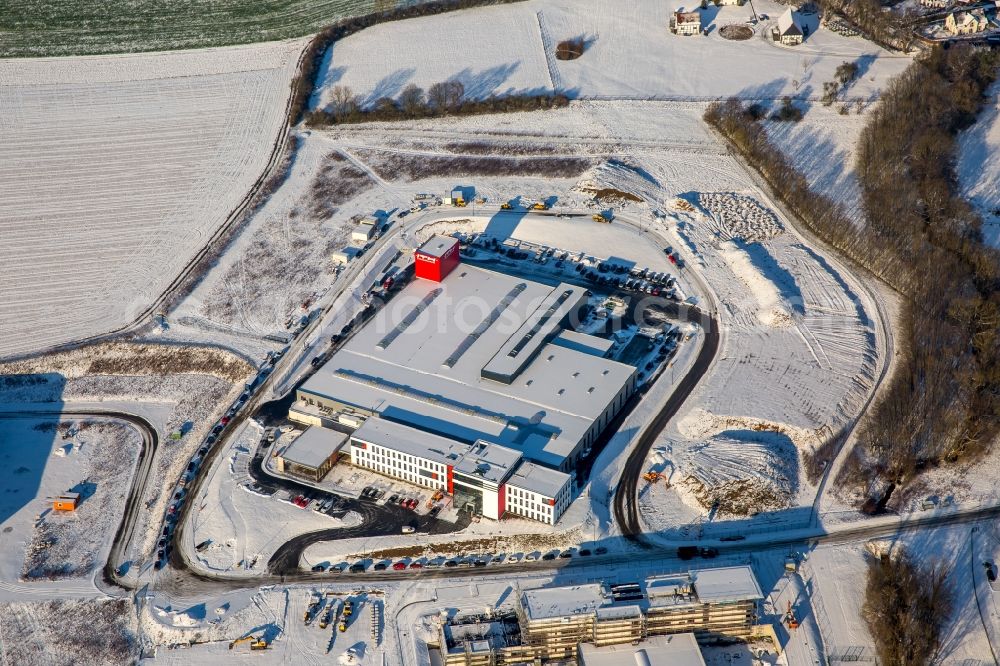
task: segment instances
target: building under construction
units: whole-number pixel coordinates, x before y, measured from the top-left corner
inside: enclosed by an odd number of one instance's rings
[[[549,661],[578,659],[581,643],[600,647],[641,642],[652,636],[691,634],[701,643],[750,638],[757,616],[757,603],[764,597],[749,565],[695,571],[678,575],[651,577],[640,583],[596,584],[530,589],[518,595],[516,608],[502,615],[484,616],[446,623],[442,627],[440,646],[445,666],[508,666],[514,664],[541,664]]]

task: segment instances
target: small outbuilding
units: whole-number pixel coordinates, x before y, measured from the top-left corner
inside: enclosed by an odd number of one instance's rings
[[[276,457],[276,467],[279,472],[316,482],[320,481],[332,467],[348,439],[348,434],[321,427],[309,427]]]
[[[346,265],[360,254],[359,250],[354,247],[347,247],[342,250],[336,251],[331,254],[331,259],[334,265],[342,266]]]
[[[66,492],[55,498],[54,497],[53,506],[54,510],[59,511],[75,511],[79,504],[80,498],[80,494],[75,492]]]

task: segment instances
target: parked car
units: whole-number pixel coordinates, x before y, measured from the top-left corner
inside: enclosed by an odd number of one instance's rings
[[[387,569],[389,565],[385,562],[379,562],[374,565],[374,570],[379,571],[383,571]]]
[[[598,555],[602,555],[607,554],[608,550],[606,547],[600,546],[595,549],[595,554]]]
[[[586,548],[584,548],[580,550],[578,554],[583,557],[590,556],[591,554],[591,550]]]
[[[353,563],[349,569],[350,573],[362,573],[367,569],[363,563]]]
[[[314,565],[311,569],[312,572],[322,572],[326,570],[326,565],[322,564],[316,564],[318,565]]]
[[[446,568],[450,568],[457,567],[458,565],[457,561],[454,560],[454,559],[450,559],[446,561],[445,560],[444,565]]]
[[[397,494],[392,494],[387,501],[387,503],[389,503],[393,504],[397,503],[399,499],[399,495]]]
[[[543,555],[542,559],[546,561],[550,561],[556,559],[556,553],[552,552],[550,552]]]
[[[419,569],[423,568],[423,564],[419,562],[415,561],[411,563],[410,562],[409,568],[412,569]]]
[[[393,570],[397,570],[397,571],[406,569],[406,563],[401,561],[397,562],[392,565]]]

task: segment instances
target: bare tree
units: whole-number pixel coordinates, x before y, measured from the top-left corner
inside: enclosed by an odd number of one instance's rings
[[[360,103],[357,97],[353,92],[350,87],[342,85],[338,85],[331,88],[330,95],[330,111],[337,117],[346,116],[358,111],[360,108]]]
[[[428,91],[428,102],[434,109],[440,113],[447,113],[455,110],[461,105],[464,100],[464,86],[460,81],[454,80],[450,80],[434,84]]]
[[[398,99],[399,105],[403,111],[408,116],[414,116],[420,113],[424,108],[426,104],[425,95],[423,89],[416,85],[411,83],[404,88],[400,94]]]

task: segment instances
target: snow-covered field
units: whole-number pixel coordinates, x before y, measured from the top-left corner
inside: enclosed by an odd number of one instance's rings
[[[4,534],[0,565],[0,578],[10,581],[22,576],[26,579],[60,579],[86,576],[102,565],[123,508],[140,448],[138,433],[127,424],[104,420],[57,421],[50,419],[0,419],[0,487],[5,488],[0,504],[0,533]],[[53,512],[51,498],[68,491],[81,493],[81,503],[75,512]]]
[[[25,353],[115,329],[130,322],[173,280],[238,206],[267,165],[284,118],[289,86],[302,41],[201,51],[59,59],[0,60],[0,142],[4,147],[0,171],[0,230],[5,252],[5,273],[0,285],[0,357]]]
[[[983,232],[988,244],[1000,249],[1000,189],[997,185],[1000,181],[1000,99],[1000,82],[990,89],[994,101],[984,109],[973,126],[960,135],[957,170],[965,194],[977,208],[984,221]]]
[[[728,23],[742,23],[752,16],[749,6],[712,8],[703,12],[702,26],[712,28],[708,37],[682,37],[667,30],[669,14],[676,6],[652,0],[629,0],[611,3],[598,0],[534,0],[495,8],[471,10],[373,27],[338,43],[324,67],[323,88],[313,99],[314,106],[327,106],[332,85],[346,85],[368,103],[385,96],[394,97],[411,82],[426,89],[435,82],[451,79],[462,81],[469,97],[480,98],[493,93],[562,91],[573,97],[705,99],[737,95],[749,98],[774,99],[786,94],[819,99],[823,82],[833,80],[835,68],[844,61],[859,59],[865,64],[863,76],[849,92],[852,97],[868,99],[909,63],[907,57],[896,57],[863,40],[843,37],[820,28],[798,48],[781,47],[764,38],[774,21],[758,24],[754,39],[741,42],[722,39],[717,28]],[[581,36],[588,45],[581,59],[560,62],[554,55],[556,42]],[[776,20],[786,6],[763,0],[754,7]]]

